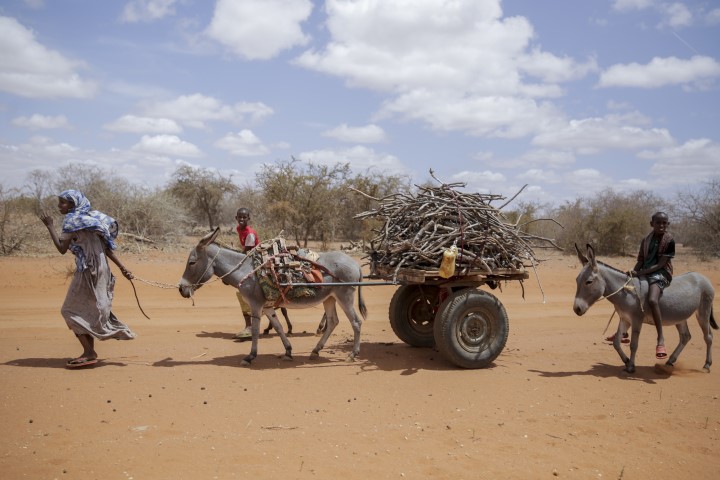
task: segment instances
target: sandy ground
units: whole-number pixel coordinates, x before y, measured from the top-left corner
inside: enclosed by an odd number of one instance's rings
[[[294,362],[281,362],[282,345],[276,334],[261,338],[258,357],[249,369],[239,365],[250,346],[230,339],[242,326],[234,290],[216,281],[197,292],[194,305],[175,290],[135,282],[147,320],[139,311],[129,282],[119,277],[113,311],[139,335],[134,341],[107,341],[96,345],[102,361],[92,369],[67,370],[64,363],[82,351],[58,313],[69,282],[72,256],[52,255],[33,258],[0,258],[0,385],[0,479],[229,479],[256,478],[381,479],[421,478],[716,479],[720,468],[720,383],[717,371],[702,372],[705,347],[694,319],[689,323],[693,338],[673,370],[656,367],[652,326],[643,330],[635,375],[624,374],[618,355],[602,339],[613,308],[603,300],[581,318],[571,311],[579,263],[575,256],[553,257],[525,282],[525,300],[517,281],[494,291],[508,310],[511,332],[506,348],[489,369],[460,370],[431,348],[413,348],[396,339],[388,322],[388,306],[396,286],[364,287],[369,316],[363,326],[361,353],[356,363],[345,362],[352,332],[345,316],[318,360],[310,360],[320,308],[292,311]],[[122,254],[125,263],[139,278],[177,285],[187,252],[173,253]],[[676,273],[697,270],[710,277],[716,288],[720,281],[720,262],[707,265],[681,255],[675,262]],[[630,268],[633,259],[603,259],[620,268]],[[672,327],[665,332],[669,347],[678,340]]]

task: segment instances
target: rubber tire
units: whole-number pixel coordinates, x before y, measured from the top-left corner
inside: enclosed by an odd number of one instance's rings
[[[405,343],[417,347],[434,347],[435,339],[433,325],[439,302],[440,288],[435,286],[403,285],[396,290],[391,300],[389,308],[389,318],[392,329],[398,338]]]
[[[509,320],[504,306],[493,294],[483,291],[470,288],[455,292],[448,297],[440,307],[434,321],[434,335],[437,348],[448,360],[460,367],[471,369],[486,368],[496,359],[505,347],[509,333]]]

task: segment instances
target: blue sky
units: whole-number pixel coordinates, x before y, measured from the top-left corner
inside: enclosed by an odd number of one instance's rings
[[[0,183],[6,188],[23,187],[31,170],[52,170],[71,162],[99,165],[134,183],[152,187],[165,185],[179,165],[216,169],[241,184],[252,181],[261,165],[293,157],[317,163],[349,162],[353,170],[410,175],[417,184],[428,180],[431,167],[443,182],[466,182],[468,190],[511,196],[526,184],[521,200],[556,204],[611,187],[617,191],[650,190],[664,196],[696,188],[717,175],[720,165],[720,2],[645,0],[335,0],[151,0],[101,1],[0,0]]]

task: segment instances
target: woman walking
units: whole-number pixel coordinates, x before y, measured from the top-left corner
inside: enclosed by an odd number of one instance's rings
[[[111,312],[115,281],[107,259],[116,264],[122,274],[128,279],[134,278],[114,253],[118,227],[117,221],[107,215],[91,208],[90,203],[83,193],[77,190],[66,190],[58,195],[58,207],[61,214],[65,215],[60,236],[56,234],[52,217],[44,213],[40,218],[47,228],[55,246],[60,253],[64,254],[69,250],[75,255],[76,269],[61,310],[62,315],[70,329],[77,337],[83,349],[81,356],[68,361],[66,367],[71,368],[84,367],[97,363],[97,355],[94,345],[94,339],[103,340],[112,339],[129,340],[135,338],[135,334]]]

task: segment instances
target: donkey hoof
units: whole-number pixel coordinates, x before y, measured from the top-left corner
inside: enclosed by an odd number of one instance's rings
[[[631,374],[635,372],[635,367],[633,366],[627,365],[624,369],[625,372]]]
[[[246,357],[241,361],[241,365],[245,367],[249,367],[251,365],[252,359],[251,357]]]
[[[292,355],[286,354],[279,357],[284,361],[293,361],[293,359]]]
[[[315,351],[312,351],[309,358],[311,359],[309,360],[315,360],[319,358],[319,352]]]
[[[355,362],[356,360],[356,356],[354,354],[350,354],[346,359],[346,362]]]

